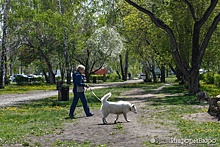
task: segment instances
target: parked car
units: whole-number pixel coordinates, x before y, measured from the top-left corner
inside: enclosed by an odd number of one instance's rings
[[[146,75],[142,74],[141,73],[138,77],[138,79],[146,79]]]
[[[23,74],[15,74],[11,76],[10,75],[10,80],[11,82],[15,82],[16,77],[23,77],[27,78],[29,77]]]
[[[39,76],[32,74],[28,74],[27,77],[30,78],[38,78]]]

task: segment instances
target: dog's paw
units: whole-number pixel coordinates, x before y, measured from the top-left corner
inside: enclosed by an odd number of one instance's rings
[[[130,120],[125,120],[128,122],[130,122]]]

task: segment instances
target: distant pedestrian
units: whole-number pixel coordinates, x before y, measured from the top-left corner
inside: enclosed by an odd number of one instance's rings
[[[83,65],[79,65],[77,68],[77,72],[76,70],[73,74],[73,79],[74,87],[73,89],[74,97],[70,108],[69,117],[67,117],[71,119],[74,118],[74,112],[79,99],[80,97],[80,101],[81,99],[83,105],[84,111],[87,117],[95,115],[91,113],[89,107],[87,103],[87,101],[86,97],[84,93],[85,87],[88,88],[89,88],[89,86],[85,84],[84,83],[84,79],[83,75],[85,72],[85,67]]]
[[[131,73],[129,71],[128,75],[130,81],[131,79]]]

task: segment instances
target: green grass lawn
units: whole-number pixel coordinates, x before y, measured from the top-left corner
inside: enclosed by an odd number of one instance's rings
[[[10,84],[6,86],[5,87],[4,89],[0,89],[0,95],[7,94],[21,94],[26,93],[31,91],[40,90],[56,90],[56,86],[55,84],[51,85],[47,84],[40,84],[24,85]]]
[[[64,102],[58,102],[56,96],[41,100],[33,101],[29,103],[11,107],[0,108],[0,146],[7,144],[23,144],[24,147],[29,145],[29,140],[25,140],[30,136],[43,136],[47,134],[59,134],[63,133],[63,127],[64,123],[73,122],[77,120],[67,120],[63,118],[68,116],[69,109],[72,99],[73,94],[70,94],[70,101]],[[206,109],[197,107],[200,103],[188,103],[189,101],[194,100],[194,96],[186,96],[181,93],[187,92],[184,86],[180,86],[176,84],[167,87],[158,93],[163,94],[167,93],[174,94],[181,94],[179,95],[162,97],[158,98],[154,98],[149,102],[146,103],[146,109],[152,112],[143,116],[137,120],[143,124],[152,123],[160,127],[162,126],[176,130],[175,136],[178,137],[194,139],[198,138],[217,139],[217,146],[220,145],[220,127],[219,122],[199,122],[186,120],[181,117],[185,114],[190,114],[207,111]],[[163,84],[157,83],[159,84],[146,83],[148,84],[139,83],[141,84],[130,84],[115,88],[111,88],[99,90],[94,90],[97,96],[101,97],[108,92],[112,92],[112,96],[111,100],[113,101],[117,100],[117,96],[123,91],[128,91],[133,88],[143,88],[147,92],[159,87]],[[86,95],[91,109],[100,109],[100,102],[94,97],[90,91],[86,91]],[[52,144],[55,146],[90,146],[91,142],[85,142],[79,145],[74,142],[63,142],[58,140]],[[202,88],[213,93],[217,93],[220,89],[209,85],[202,85]],[[24,86],[23,88],[37,90],[40,86],[33,86],[28,87]],[[76,114],[82,113],[82,108],[76,110]],[[41,146],[41,142],[35,142],[35,146]],[[55,89],[55,86],[49,86],[51,89]],[[82,106],[79,100],[78,106]],[[150,145],[147,141],[146,146]],[[14,85],[16,89],[19,87]]]
[[[220,122],[199,122],[183,119],[183,115],[188,114],[200,113],[208,111],[207,107],[201,107],[201,104],[198,102],[194,102],[195,96],[186,96],[181,92],[187,92],[185,86],[181,86],[176,84],[165,88],[158,93],[162,93],[181,94],[178,96],[167,96],[160,98],[156,98],[151,100],[146,107],[150,112],[146,115],[143,115],[139,120],[140,123],[147,124],[154,124],[159,127],[163,127],[172,128],[175,133],[170,138],[174,137],[180,139],[190,139],[194,140],[203,139],[204,142],[209,140],[217,142],[213,146],[220,146]],[[201,89],[205,90],[211,94],[219,93],[220,89],[212,85],[204,85],[203,83]],[[208,146],[205,142],[204,144],[196,144],[193,146]],[[153,144],[146,142],[147,147]],[[166,146],[165,144],[161,146]]]

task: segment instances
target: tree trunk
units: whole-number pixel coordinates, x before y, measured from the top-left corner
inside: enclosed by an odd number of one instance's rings
[[[199,86],[200,88],[199,83],[199,70],[191,72],[190,77],[188,77],[188,84],[189,94],[195,94],[199,92],[200,91]]]
[[[49,84],[49,80],[47,75],[44,69],[43,70],[43,74],[45,78],[46,83]]]
[[[210,98],[209,101],[209,107],[208,112],[211,116],[215,116],[219,119],[217,120],[220,120],[220,105],[219,101],[220,103],[220,98]]]
[[[119,54],[120,62],[120,66],[121,70],[122,80],[126,79],[125,78],[124,75],[125,77],[123,66],[122,60],[122,56],[120,55]]]
[[[153,80],[154,83],[157,83],[157,77],[154,69],[152,69],[151,72],[152,72]]]
[[[156,83],[157,83],[157,77],[155,71],[155,67],[154,56],[153,53],[151,57],[152,59],[152,64],[151,62],[152,66],[151,64],[151,70],[150,68],[153,78],[153,82]]]
[[[45,55],[40,47],[38,47],[38,51],[41,56],[45,61],[48,68],[49,76],[49,83],[51,84],[55,84],[56,83],[55,78],[55,74],[53,72],[52,66],[47,56]]]
[[[90,74],[87,67],[86,69],[85,67],[85,72],[86,82],[89,83],[90,83]]]
[[[129,52],[127,48],[125,56],[125,62],[124,75],[123,79],[124,78],[123,80],[126,81],[127,80],[128,70],[128,58]]]
[[[7,77],[8,73],[8,69],[7,65],[8,67],[7,60],[7,56],[5,54],[5,63],[4,67],[5,65],[4,70],[5,68],[4,75],[4,84],[7,85],[9,84],[9,81]]]
[[[4,77],[5,67],[4,69],[5,64],[6,52],[6,43],[7,27],[7,21],[9,6],[9,2],[11,1],[7,0],[5,2],[5,6],[3,16],[3,27],[2,32],[3,30],[2,35],[2,47],[1,58],[0,73],[0,89],[4,89],[4,79],[5,81]]]
[[[52,67],[53,66],[49,67],[48,71],[49,69],[49,80],[50,84],[55,84],[56,83],[55,80],[56,82],[55,78],[55,74],[53,72]]]
[[[165,66],[163,64],[161,67],[161,76],[160,79],[161,77],[161,82],[165,83]]]
[[[144,80],[146,82],[151,82],[151,77],[149,75],[150,71],[147,65],[147,64],[144,63],[144,71],[146,76]]]
[[[63,70],[61,70],[61,81],[63,82],[64,81],[65,71]]]
[[[118,78],[121,79],[121,76],[118,70],[116,70],[117,75],[118,73]]]
[[[65,43],[65,56],[66,66],[67,80],[67,84],[71,84],[71,72],[69,62],[69,54],[68,45],[66,33],[64,34],[65,38],[64,43],[65,41],[64,45]],[[65,29],[64,32],[66,32]]]

